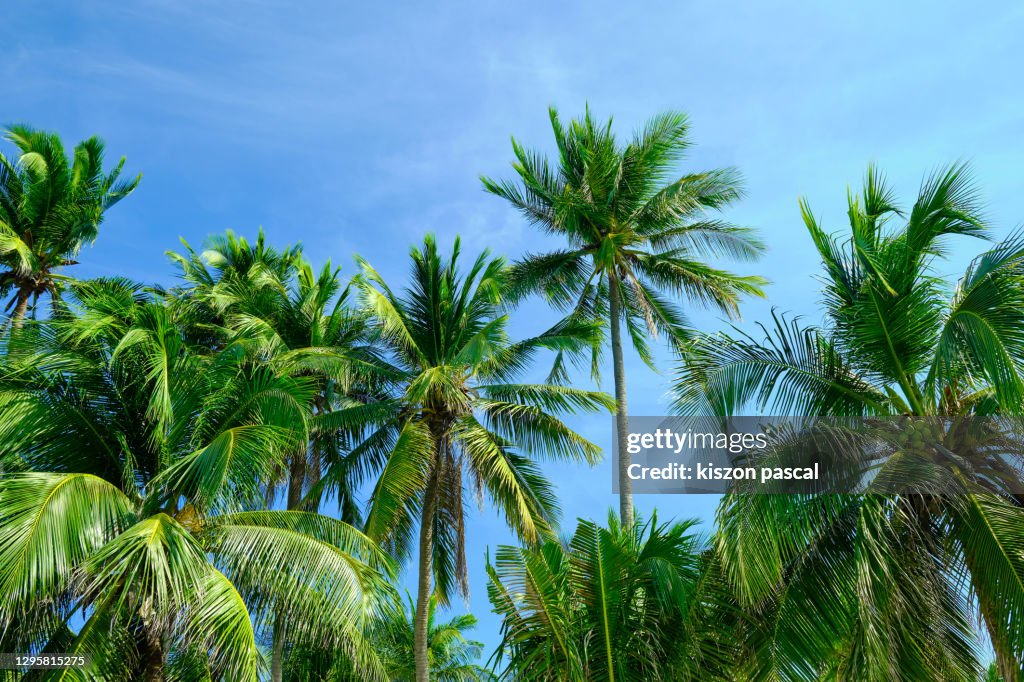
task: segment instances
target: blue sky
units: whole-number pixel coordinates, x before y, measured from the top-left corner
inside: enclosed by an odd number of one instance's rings
[[[351,255],[359,252],[394,282],[405,277],[408,247],[430,229],[448,244],[459,233],[471,251],[487,246],[512,258],[544,241],[501,201],[482,192],[478,176],[507,176],[511,135],[542,150],[552,147],[545,109],[554,104],[567,116],[579,114],[587,101],[599,117],[613,116],[622,135],[661,109],[688,111],[696,145],[685,169],[735,165],[746,177],[747,197],[727,215],[732,221],[760,228],[771,249],[761,263],[739,267],[771,278],[770,300],[745,306],[744,320],[766,319],[771,306],[816,318],[816,262],[795,202],[804,194],[828,227],[842,228],[847,186],[858,182],[869,160],[884,168],[902,197],[910,198],[926,171],[960,158],[972,161],[995,230],[1004,235],[1024,219],[1019,170],[1024,154],[1023,5],[1009,2],[859,2],[855,3],[723,2],[449,2],[436,4],[255,1],[142,0],[135,2],[22,2],[0,25],[6,57],[0,64],[1,123],[22,122],[58,131],[69,143],[95,133],[106,139],[111,157],[127,155],[129,170],[145,173],[137,193],[109,213],[96,246],[83,252],[75,276],[123,275],[146,281],[173,282],[165,250],[178,248],[179,235],[198,247],[206,235],[229,228],[251,236],[261,224],[275,243],[302,242],[314,263],[330,258],[352,273]],[[566,518],[603,515],[616,501],[610,493],[611,466],[547,468],[559,484]],[[475,514],[468,533],[473,612],[482,619],[478,637],[492,645],[498,628],[487,604],[482,568],[485,548],[511,539],[494,513]],[[628,365],[630,409],[635,415],[664,413],[667,382],[631,357]],[[710,520],[714,497],[639,497],[639,509]],[[611,419],[599,417],[574,422],[591,438],[610,447]],[[536,304],[516,320],[517,331],[536,331],[547,314]],[[964,242],[946,271],[954,273],[979,246]],[[693,312],[693,320],[709,331],[724,325],[715,314]]]

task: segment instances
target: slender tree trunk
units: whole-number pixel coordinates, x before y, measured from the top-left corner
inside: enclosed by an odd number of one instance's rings
[[[21,328],[28,309],[29,300],[31,296],[31,291],[23,286],[17,293],[17,302],[12,317],[14,328]]]
[[[286,504],[288,510],[294,510],[298,508],[302,498],[306,475],[307,464],[306,460],[307,456],[305,452],[295,455],[292,459],[289,476],[289,485]]]
[[[432,586],[433,520],[440,484],[440,475],[441,457],[439,454],[434,474],[424,502],[421,519],[419,547],[418,586],[416,610],[414,617],[414,643],[415,677],[416,682],[429,682],[428,632],[429,608]]]
[[[311,488],[320,482],[321,477],[322,457],[322,448],[319,440],[314,440],[311,445],[311,455],[306,477]],[[320,500],[318,495],[308,503],[306,507],[307,510],[314,513],[319,513]]]
[[[985,618],[986,626],[995,651],[997,670],[1004,682],[1020,682],[1022,678],[1021,666],[1015,661],[1006,638],[1006,634],[995,630],[991,619]]]
[[[164,647],[160,634],[152,631],[148,626],[144,628],[141,654],[144,667],[143,678],[146,682],[164,682]]]
[[[291,462],[286,507],[289,511],[297,508],[301,502],[306,475],[306,457],[305,452],[294,456]],[[283,676],[283,659],[285,642],[283,617],[279,613],[275,618],[272,646],[271,671],[271,682],[282,682]]]
[[[634,516],[632,493],[632,483],[628,473],[632,458],[627,448],[628,429],[628,421],[625,372],[621,334],[622,305],[620,296],[619,283],[614,271],[610,271],[608,275],[610,306],[610,322],[616,405],[616,429],[618,464],[618,475],[620,506],[620,519],[624,528],[632,525]]]
[[[285,676],[285,621],[280,613],[273,618],[273,643],[271,644],[270,663],[270,679],[274,682],[281,682]]]

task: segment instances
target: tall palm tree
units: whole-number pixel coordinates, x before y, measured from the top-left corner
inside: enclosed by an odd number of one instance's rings
[[[881,173],[870,167],[861,193],[849,197],[850,236],[844,241],[825,232],[804,200],[801,215],[824,264],[825,326],[819,328],[778,316],[761,338],[743,334],[721,334],[700,339],[690,363],[680,369],[678,405],[687,414],[733,415],[750,408],[782,415],[869,416],[907,415],[938,419],[1020,413],[1024,388],[1024,237],[1017,233],[978,256],[953,287],[937,273],[951,236],[987,237],[975,189],[964,165],[956,165],[928,177],[908,213],[899,208]],[[752,632],[750,664],[756,678],[816,679],[824,673],[842,679],[976,679],[981,676],[972,612],[977,611],[995,650],[1001,675],[1008,680],[1020,679],[1024,645],[1024,515],[1018,486],[1000,484],[980,473],[957,470],[956,494],[930,496],[865,494],[827,496],[729,495],[719,509],[718,550],[743,606],[763,616],[762,627]]]
[[[319,485],[324,466],[344,467],[343,449],[350,444],[350,431],[322,427],[320,418],[354,396],[365,397],[379,367],[373,349],[365,343],[365,317],[349,307],[349,290],[341,284],[340,271],[328,262],[317,275],[306,260],[299,260],[287,293],[274,308],[247,310],[243,307],[233,310],[228,320],[228,327],[255,361],[282,376],[307,378],[316,387],[306,408],[310,429],[309,442],[291,457],[286,480],[286,508],[292,510],[302,507],[318,512],[323,487]],[[357,523],[359,514],[353,491],[349,486],[331,485],[326,490],[337,495],[342,520]],[[282,629],[274,632],[271,682],[283,680],[284,637]],[[312,496],[303,503],[307,490]]]
[[[716,307],[730,316],[736,316],[741,295],[762,296],[763,278],[737,275],[708,266],[706,257],[723,255],[741,259],[754,259],[764,248],[750,230],[726,223],[710,215],[740,198],[740,181],[736,171],[725,169],[678,176],[672,174],[690,145],[687,117],[674,111],[654,117],[624,146],[617,142],[609,123],[599,126],[588,109],[583,118],[564,125],[553,107],[549,112],[558,152],[554,162],[513,142],[518,183],[482,179],[486,190],[508,200],[533,224],[568,244],[549,253],[528,255],[514,266],[511,283],[513,297],[536,291],[573,318],[599,322],[610,329],[615,388],[620,518],[627,525],[633,521],[632,486],[628,474],[630,459],[625,440],[628,434],[626,383],[621,326],[624,322],[637,353],[650,366],[653,358],[646,337],[663,334],[677,352],[688,334],[684,312],[665,294]],[[597,375],[599,343],[594,348],[591,371]],[[559,357],[554,375],[565,377]]]
[[[104,679],[202,679],[255,680],[264,663],[256,642],[282,615],[293,640],[332,647],[348,646],[371,675],[383,676],[360,634],[360,625],[387,586],[378,568],[390,570],[391,561],[359,531],[339,521],[308,512],[262,510],[264,482],[305,436],[304,406],[314,388],[308,381],[246,366],[232,347],[215,354],[197,354],[171,316],[171,309],[139,286],[121,279],[74,283],[74,304],[60,309],[52,319],[16,330],[5,345],[5,361],[0,367],[0,572],[0,640],[5,650],[45,650],[92,653],[95,675]],[[76,634],[67,624],[78,613],[86,622]]]
[[[322,491],[318,485],[323,467],[339,460],[348,434],[321,427],[317,418],[351,397],[365,399],[379,373],[385,370],[366,334],[366,316],[351,304],[351,295],[339,272],[329,261],[316,272],[296,245],[279,250],[267,245],[262,228],[254,243],[229,231],[211,238],[201,254],[186,245],[187,254],[169,254],[179,266],[187,286],[174,290],[174,295],[199,342],[217,344],[232,342],[243,348],[252,361],[285,376],[304,377],[317,386],[307,410],[311,437],[307,449],[291,458],[286,485],[286,508],[298,508],[307,490]],[[335,485],[326,490],[339,496],[344,521],[356,522],[358,513],[351,490]],[[319,495],[314,495],[305,507],[315,511],[319,504]]]
[[[317,427],[318,418],[352,395],[364,396],[367,390],[366,376],[376,366],[374,352],[365,342],[365,318],[349,307],[349,289],[342,284],[340,270],[327,263],[318,274],[303,257],[300,246],[288,247],[280,251],[267,245],[262,228],[253,244],[229,231],[208,240],[207,248],[199,255],[186,243],[187,254],[169,254],[180,265],[187,287],[176,291],[177,300],[199,337],[234,343],[255,365],[270,369],[276,376],[306,380],[314,388],[304,406],[309,440],[290,455],[284,482],[286,510],[299,509],[307,490],[317,490],[323,466],[338,463],[347,434]],[[272,650],[271,680],[278,682],[283,678],[285,641],[283,627],[275,629]],[[344,521],[355,522],[358,516],[351,489],[335,485]],[[310,512],[319,510],[319,494],[305,506]],[[274,497],[275,484],[270,486],[268,498]]]
[[[498,663],[507,658],[505,677],[518,680],[557,681],[658,679],[685,680],[733,679],[727,676],[735,651],[728,633],[737,621],[727,602],[714,557],[706,549],[706,540],[692,532],[695,521],[659,524],[657,518],[623,527],[611,512],[606,529],[589,520],[581,520],[567,545],[553,540],[535,548],[498,547],[494,564],[488,563],[488,595],[496,612],[502,617],[503,642],[498,652]]]
[[[539,457],[596,462],[600,448],[569,429],[553,412],[591,411],[614,406],[605,394],[545,384],[512,383],[538,349],[575,350],[591,329],[567,324],[538,337],[516,343],[509,342],[506,329],[509,318],[501,312],[506,270],[504,260],[482,253],[464,274],[458,270],[460,251],[458,239],[449,258],[440,256],[435,239],[428,235],[422,248],[413,248],[411,284],[399,294],[393,290],[370,264],[362,260],[357,286],[399,380],[389,397],[333,412],[323,418],[334,426],[366,426],[366,439],[349,453],[350,465],[344,472],[357,483],[370,476],[377,477],[364,526],[368,537],[387,543],[400,558],[409,553],[418,520],[418,577],[414,646],[417,682],[428,680],[428,628],[431,593],[446,605],[453,591],[468,591],[464,541],[464,501],[468,486],[481,500],[485,493],[504,514],[510,527],[529,543],[549,536],[557,511],[556,497],[533,459]]]
[[[76,146],[70,163],[58,135],[22,126],[12,126],[6,130],[6,139],[15,144],[20,152],[19,159],[12,161],[0,152],[0,296],[13,295],[6,308],[15,326],[19,326],[29,310],[42,295],[60,295],[60,268],[76,264],[75,257],[83,246],[94,241],[106,210],[133,191],[142,175],[128,180],[120,179],[124,158],[109,172],[103,170],[103,141],[93,136]]]

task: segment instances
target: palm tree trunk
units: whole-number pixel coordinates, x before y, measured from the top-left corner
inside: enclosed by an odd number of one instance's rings
[[[317,485],[321,481],[322,456],[320,440],[314,440],[311,445],[311,455],[306,476],[310,487]],[[307,503],[305,508],[312,513],[319,513],[320,500],[318,496]]]
[[[620,509],[620,519],[624,528],[632,525],[634,516],[631,480],[628,473],[631,462],[631,456],[627,449],[628,425],[625,373],[620,325],[622,314],[622,307],[618,280],[613,271],[609,271],[608,277],[610,306],[610,323],[616,405],[616,428]]]
[[[28,305],[32,292],[28,289],[23,287],[18,290],[17,297],[17,302],[12,315],[13,324],[14,328],[21,328],[23,325],[23,321],[27,313]]]
[[[995,654],[996,669],[1004,682],[1020,682],[1021,678],[1021,667],[1015,660],[1004,632],[998,630],[991,617],[986,617],[982,614]]]
[[[418,588],[416,609],[414,617],[414,643],[415,677],[416,682],[429,682],[428,634],[429,618],[429,608],[432,586],[433,520],[440,484],[440,474],[439,470],[441,457],[439,456],[434,475],[427,493],[422,510],[419,545]]]
[[[306,457],[303,453],[295,455],[292,459],[289,475],[289,481],[286,505],[287,510],[297,509],[301,501],[306,474]],[[283,617],[279,613],[275,618],[272,646],[271,671],[271,682],[282,682],[283,677],[284,631]]]
[[[162,639],[159,633],[154,631],[147,623],[143,628],[140,654],[143,665],[143,679],[147,682],[164,682],[164,648]]]
[[[271,678],[272,682],[281,682],[283,678],[284,629],[282,616],[279,613],[275,618],[273,634],[272,649],[271,672]]]

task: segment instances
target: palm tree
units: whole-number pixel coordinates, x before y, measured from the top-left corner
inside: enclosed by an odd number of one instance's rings
[[[476,663],[483,650],[483,643],[467,639],[466,633],[477,625],[477,619],[471,614],[456,615],[444,623],[436,620],[437,597],[430,598],[427,636],[430,679],[440,682],[480,682],[494,679],[492,673]],[[367,626],[366,637],[376,652],[390,682],[410,682],[415,678],[414,629],[415,600],[407,593],[407,602],[396,595]],[[307,682],[311,680],[356,680],[361,679],[355,670],[349,652],[327,652],[317,649],[293,651],[287,663],[284,679],[290,682]]]
[[[391,396],[333,412],[323,418],[327,424],[352,428],[367,424],[365,440],[348,454],[349,464],[344,470],[354,486],[372,474],[376,480],[365,522],[367,536],[387,544],[399,558],[410,552],[415,524],[419,521],[419,556],[414,648],[417,682],[429,679],[428,630],[431,593],[446,605],[454,589],[468,591],[464,541],[464,501],[468,486],[481,500],[485,492],[504,514],[510,527],[529,543],[549,536],[558,509],[555,495],[532,458],[541,457],[596,462],[600,452],[597,446],[575,433],[552,413],[612,409],[612,401],[604,394],[545,384],[511,383],[538,349],[575,350],[591,329],[569,324],[527,341],[511,344],[506,333],[507,317],[501,311],[506,263],[483,252],[464,275],[458,269],[460,247],[457,239],[450,258],[443,258],[432,235],[427,237],[422,248],[412,249],[412,283],[401,293],[395,293],[369,263],[359,259],[362,271],[356,283],[399,381]]]
[[[628,433],[626,387],[621,324],[625,325],[639,357],[652,367],[652,355],[646,337],[662,333],[677,352],[689,334],[683,312],[665,294],[716,307],[734,317],[742,294],[761,296],[762,277],[738,276],[706,265],[705,257],[722,255],[753,260],[764,248],[750,230],[729,224],[709,215],[740,198],[740,182],[736,171],[725,169],[673,177],[674,168],[690,145],[686,115],[672,111],[652,118],[624,147],[618,144],[609,124],[598,125],[587,110],[583,118],[564,126],[553,107],[549,112],[558,152],[554,163],[512,141],[519,184],[482,178],[486,190],[506,199],[544,232],[567,242],[566,247],[543,254],[529,254],[514,266],[510,284],[513,297],[536,292],[574,318],[598,322],[610,328],[617,410],[616,420],[620,517],[627,526],[633,520],[632,487],[628,474],[630,459],[625,440]],[[599,342],[593,352],[592,372],[597,376]],[[553,375],[565,379],[560,355]]]
[[[188,287],[175,291],[178,304],[186,313],[198,338],[234,343],[255,365],[270,369],[276,376],[307,380],[314,388],[306,405],[304,418],[309,427],[309,440],[291,454],[287,468],[285,509],[298,510],[308,489],[317,492],[304,508],[318,512],[322,466],[339,463],[347,434],[317,427],[318,418],[352,395],[364,396],[368,388],[365,378],[376,363],[373,351],[365,342],[365,318],[350,308],[348,288],[342,285],[340,271],[328,262],[318,274],[302,256],[301,247],[288,247],[281,251],[268,246],[262,228],[253,244],[231,232],[210,239],[205,250],[199,255],[186,243],[187,255],[169,254],[180,266]],[[285,643],[282,628],[274,629],[271,678],[275,682],[282,680]],[[343,520],[356,523],[358,515],[351,489],[335,485],[330,490],[338,495]],[[268,490],[268,498],[274,498],[274,485]]]
[[[316,512],[323,491],[338,495],[344,521],[358,523],[358,511],[350,489],[336,485],[318,486],[323,468],[340,460],[349,434],[323,427],[318,418],[350,398],[365,399],[385,369],[366,334],[367,317],[351,305],[350,288],[343,283],[339,268],[332,267],[330,260],[317,272],[303,256],[300,245],[278,250],[267,245],[262,228],[253,244],[229,231],[210,239],[202,253],[197,253],[186,243],[187,255],[169,254],[179,266],[187,285],[172,292],[197,341],[215,346],[229,342],[240,345],[252,361],[285,376],[302,377],[315,382],[317,389],[307,409],[311,437],[307,449],[291,458],[287,480],[286,506],[290,509],[299,508],[307,491],[315,492],[304,506]]]
[[[295,245],[279,250],[267,244],[265,232],[261,227],[253,243],[229,230],[221,235],[210,235],[202,252],[197,252],[182,238],[185,254],[168,251],[167,255],[179,269],[184,285],[169,291],[169,301],[193,343],[217,350],[229,343],[234,334],[229,324],[230,315],[240,313],[266,317],[277,314],[282,308],[287,297],[287,287],[293,279],[302,255],[301,248]]]
[[[611,512],[606,529],[589,520],[581,520],[568,544],[552,541],[535,548],[498,547],[493,565],[488,561],[489,597],[496,612],[502,617],[503,641],[497,655],[499,664],[506,657],[505,677],[518,680],[555,681],[658,679],[685,680],[733,679],[726,675],[735,654],[728,633],[737,621],[723,597],[722,583],[713,556],[705,548],[705,539],[692,532],[695,521],[659,524],[657,518],[623,527]]]
[[[20,326],[30,307],[44,294],[58,296],[60,289],[60,268],[76,264],[75,257],[83,246],[94,241],[105,211],[133,191],[142,175],[129,180],[119,180],[125,161],[124,157],[108,174],[103,169],[103,142],[95,136],[77,144],[70,164],[58,135],[22,126],[13,126],[7,129],[6,138],[17,146],[21,155],[15,162],[0,154],[0,297],[13,294],[6,308],[15,326]]]
[[[491,680],[492,676],[487,670],[475,663],[483,649],[483,643],[466,639],[465,633],[476,626],[478,620],[471,614],[455,616],[445,622],[438,622],[436,618],[437,598],[432,595],[428,608],[427,642],[430,679],[439,682],[470,682]],[[372,628],[369,637],[386,662],[389,678],[395,682],[410,682],[415,679],[414,630],[415,600],[408,594],[408,605],[397,599]]]
[[[104,679],[255,679],[265,664],[256,642],[281,617],[292,640],[330,647],[347,646],[369,675],[382,678],[379,663],[360,635],[361,624],[387,587],[379,568],[390,573],[392,563],[369,539],[345,523],[305,511],[262,511],[263,483],[307,437],[304,410],[314,388],[309,381],[246,366],[232,346],[218,353],[197,353],[173,318],[171,309],[140,286],[121,279],[73,283],[74,305],[62,306],[51,320],[24,326],[9,338],[0,372],[0,577],[0,640],[4,649],[88,652],[94,656],[94,673]],[[67,625],[78,614],[86,622],[76,634]]]
[[[951,236],[987,236],[967,167],[957,164],[926,179],[909,213],[899,208],[881,173],[869,167],[862,194],[849,197],[850,236],[845,242],[826,233],[803,200],[802,217],[824,264],[825,326],[820,328],[778,316],[761,338],[741,333],[709,336],[699,340],[690,363],[679,370],[678,407],[688,414],[732,415],[751,408],[783,415],[878,417],[905,414],[934,419],[1020,414],[1024,380],[1024,235],[1016,234],[977,257],[952,288],[937,272]],[[752,630],[750,665],[755,678],[815,679],[826,673],[841,679],[979,679],[981,673],[972,613],[977,611],[996,653],[1000,673],[1006,680],[1019,680],[1024,648],[1024,521],[1019,485],[1009,486],[978,473],[957,470],[956,493],[930,496],[865,494],[825,496],[729,495],[720,506],[718,548],[741,605],[762,617],[762,627]]]

